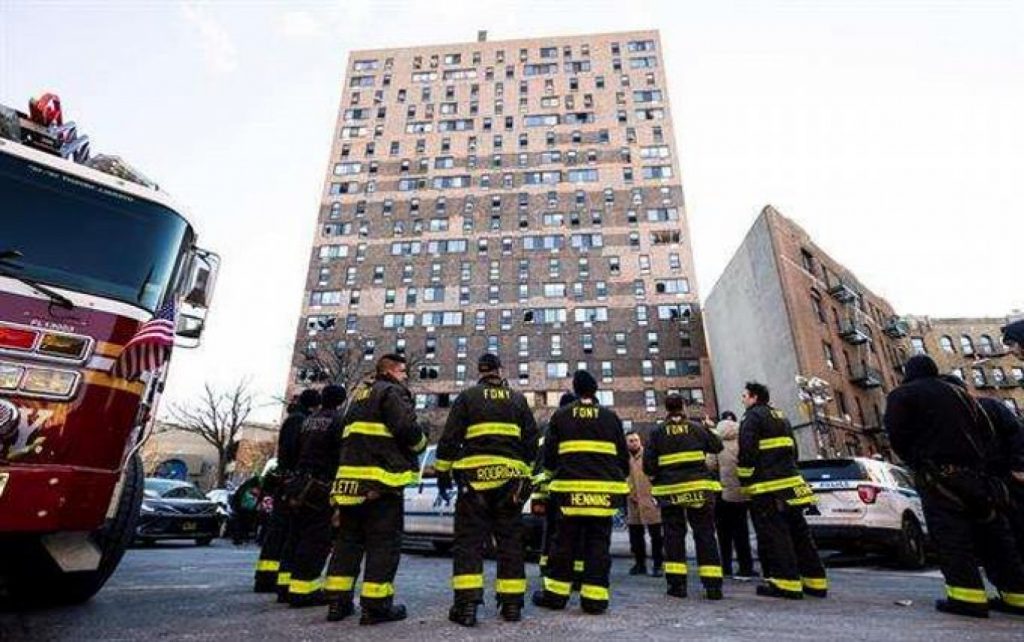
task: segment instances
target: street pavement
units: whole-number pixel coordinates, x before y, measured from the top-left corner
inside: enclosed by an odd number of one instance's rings
[[[97,640],[335,640],[342,637],[363,640],[561,640],[752,640],[797,641],[893,639],[902,640],[1024,640],[1024,619],[994,613],[990,620],[964,619],[937,613],[932,604],[942,591],[941,577],[936,571],[904,572],[869,565],[830,568],[831,590],[829,600],[782,601],[754,596],[754,584],[726,580],[726,599],[720,602],[703,601],[695,578],[691,578],[690,599],[678,600],[664,596],[664,579],[628,576],[629,559],[616,558],[612,576],[612,608],[604,617],[581,614],[576,598],[564,612],[547,612],[528,605],[523,622],[514,625],[498,620],[490,596],[477,629],[463,629],[448,622],[450,558],[423,554],[405,554],[396,584],[399,601],[409,606],[410,618],[401,623],[359,628],[356,616],[341,623],[326,623],[324,608],[293,610],[274,603],[272,597],[251,593],[252,567],[258,552],[254,546],[235,547],[221,540],[208,549],[175,543],[130,551],[103,591],[87,604],[25,612],[0,612],[0,641]],[[538,586],[536,565],[528,566],[532,587]],[[488,563],[486,573],[493,578],[493,563]],[[909,607],[896,604],[909,599]]]

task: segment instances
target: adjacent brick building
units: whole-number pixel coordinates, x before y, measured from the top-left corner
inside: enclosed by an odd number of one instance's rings
[[[907,329],[887,301],[869,290],[850,271],[820,248],[800,226],[766,205],[707,298],[705,312],[720,407],[739,408],[739,395],[746,381],[757,380],[770,386],[773,404],[785,411],[796,429],[802,457],[887,453],[887,444],[881,431],[885,394],[899,383],[901,366],[908,354]],[[820,378],[829,383],[832,400],[816,411],[801,399],[795,377]]]
[[[965,381],[974,394],[999,399],[1020,416],[1024,412],[1024,363],[1008,351],[1001,341],[1001,328],[1010,321],[1006,318],[930,318],[926,316],[907,316],[912,352],[929,354],[936,362],[941,372],[955,374]]]
[[[477,42],[354,52],[350,55],[325,183],[289,380],[289,392],[324,378],[323,353],[339,355],[365,369],[381,354],[395,350],[414,357],[412,387],[421,408],[446,408],[458,391],[475,380],[475,358],[485,350],[500,354],[509,380],[541,411],[556,404],[575,368],[586,367],[603,383],[602,399],[637,429],[654,422],[667,391],[676,390],[711,415],[716,411],[704,339],[662,49],[658,31],[488,42],[483,33]]]

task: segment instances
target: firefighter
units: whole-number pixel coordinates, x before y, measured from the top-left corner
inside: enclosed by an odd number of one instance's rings
[[[609,551],[613,517],[624,504],[629,490],[626,480],[630,469],[622,422],[614,412],[596,403],[597,382],[587,371],[579,370],[573,376],[573,389],[579,400],[557,410],[552,417],[544,447],[544,467],[550,474],[549,492],[561,512],[543,591],[533,593],[534,605],[556,610],[564,608],[572,592],[573,561],[580,552],[584,562],[580,587],[581,605],[585,613],[598,614],[606,612],[609,602],[609,574],[611,563]],[[582,552],[578,550],[582,539]]]
[[[797,466],[798,453],[791,426],[781,411],[770,406],[770,392],[763,384],[751,382],[746,384],[741,400],[746,410],[740,426],[737,472],[743,492],[751,497],[751,510],[759,545],[759,552],[764,557],[765,583],[757,587],[757,595],[780,598],[801,599],[804,595],[827,598],[827,578],[804,516],[806,506],[815,502],[813,491],[800,475]]]
[[[273,506],[256,569],[254,591],[258,593],[274,592],[278,585],[287,588],[290,578],[287,574],[279,572],[289,529],[290,521],[284,497],[284,488],[293,472],[298,453],[296,447],[302,424],[307,416],[320,405],[320,393],[312,388],[302,392],[294,403],[290,405],[288,415],[282,424],[279,432],[277,448],[277,465],[275,471],[267,475],[264,491],[270,493],[273,498]]]
[[[543,467],[543,452],[539,448],[537,461],[535,465],[533,478],[534,490],[530,500],[536,502],[544,502],[545,508],[543,533],[541,553],[538,565],[542,576],[546,574],[550,552],[555,536],[559,515],[556,505],[550,501],[549,485],[550,481]],[[565,392],[559,400],[559,408],[568,405],[577,399],[572,392]],[[582,560],[574,560],[574,569],[578,569],[577,573],[582,571]],[[543,428],[542,446],[548,432],[548,427],[547,423]]]
[[[417,422],[412,396],[405,384],[408,376],[405,357],[397,354],[386,354],[377,361],[375,375],[357,386],[344,417],[341,454],[331,495],[338,531],[325,585],[329,600],[328,621],[342,620],[353,613],[354,584],[365,556],[360,597],[362,610],[360,625],[370,625],[401,620],[406,617],[406,606],[393,604],[393,581],[399,565],[404,516],[403,499],[404,488],[418,479],[418,456],[427,446],[427,436]]]
[[[683,398],[677,394],[669,394],[665,401],[667,416],[664,423],[652,432],[644,457],[644,471],[652,480],[652,493],[662,508],[665,553],[664,570],[668,585],[667,595],[680,598],[687,597],[687,571],[685,543],[688,522],[693,531],[698,565],[698,574],[703,585],[707,599],[716,600],[722,599],[723,574],[715,530],[714,509],[714,493],[721,490],[721,484],[712,479],[705,462],[708,454],[717,454],[723,450],[722,442],[705,425],[685,419]]]
[[[893,450],[914,471],[930,536],[936,545],[942,573],[945,579],[947,599],[936,600],[936,609],[942,612],[973,617],[988,617],[990,608],[1024,616],[1024,569],[1004,513],[1008,501],[1005,485],[987,470],[999,446],[997,436],[980,406],[961,388],[941,379],[935,362],[926,355],[915,355],[906,362],[904,383],[888,394],[884,421]],[[997,588],[999,596],[989,601],[978,566],[984,566],[987,577]]]
[[[459,489],[455,511],[452,585],[454,593],[454,603],[449,612],[449,621],[468,627],[476,625],[478,605],[483,601],[483,550],[485,540],[494,535],[497,556],[496,593],[502,619],[512,622],[520,621],[526,587],[522,530],[522,509],[530,493],[531,466],[537,456],[539,434],[535,420],[524,395],[510,389],[502,375],[501,362],[495,354],[485,353],[478,360],[479,382],[457,397],[449,413],[443,434],[437,448],[438,491],[447,501],[455,478]]]
[[[344,387],[332,384],[324,387],[321,393],[321,409],[306,418],[302,425],[297,444],[298,455],[295,464],[295,472],[286,490],[289,507],[292,512],[291,550],[285,570],[290,576],[287,602],[292,607],[306,607],[324,604],[325,597],[320,579],[323,568],[331,547],[330,529],[331,511],[329,500],[332,479],[337,466],[341,441],[341,418],[338,411],[347,398]]]

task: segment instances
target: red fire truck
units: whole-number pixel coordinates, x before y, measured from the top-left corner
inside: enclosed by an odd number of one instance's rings
[[[95,594],[113,572],[132,538],[143,491],[139,449],[153,420],[168,365],[125,379],[113,367],[124,348],[142,326],[170,302],[176,305],[175,345],[198,346],[220,259],[197,246],[195,232],[181,211],[163,191],[115,157],[89,158],[88,142],[71,123],[63,124],[57,97],[50,95],[32,102],[29,115],[0,105],[0,601],[23,603],[83,601]]]

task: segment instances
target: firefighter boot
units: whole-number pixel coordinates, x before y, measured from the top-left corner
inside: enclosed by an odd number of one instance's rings
[[[449,609],[448,620],[465,627],[472,627],[476,625],[477,621],[477,603],[470,601],[461,601],[456,603]]]
[[[354,606],[352,600],[337,599],[330,602],[328,606],[327,621],[331,622],[340,621],[350,616],[354,613]]]
[[[682,582],[674,582],[669,584],[666,594],[672,597],[681,598],[687,598],[688,593],[686,584]]]
[[[522,618],[522,611],[523,605],[519,602],[506,601],[501,603],[499,612],[503,620],[509,622],[519,622]]]
[[[711,586],[713,587],[705,587],[705,595],[706,599],[711,600],[723,600],[723,592],[721,587]]]
[[[406,619],[407,615],[406,607],[400,604],[382,608],[363,608],[359,625],[374,625],[383,623],[400,621]]]
[[[290,594],[287,599],[290,608],[305,608],[309,607],[322,606],[329,603],[326,593],[322,590],[318,590],[307,594]]]
[[[989,599],[989,606],[991,610],[993,610],[1013,615],[1024,616],[1024,607],[1013,605],[1008,603],[1002,598],[997,597]]]
[[[759,596],[797,600],[803,599],[803,592],[785,591],[772,584],[763,584],[756,587],[756,594]]]
[[[545,591],[535,591],[532,595],[532,601],[535,606],[552,610],[563,610],[566,605],[567,599],[558,597]]]
[[[944,613],[963,616],[979,618],[989,618],[989,608],[987,604],[981,604],[975,605],[957,601],[944,599],[940,599],[935,602],[935,609]]]

